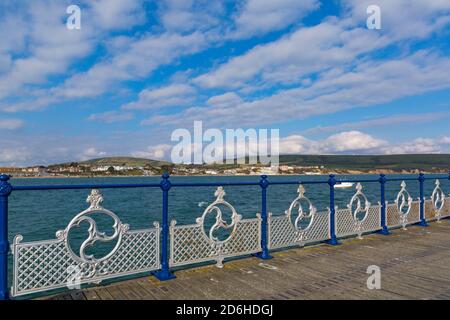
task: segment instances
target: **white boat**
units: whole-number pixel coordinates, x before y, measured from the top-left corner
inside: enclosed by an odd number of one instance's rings
[[[344,183],[337,184],[333,187],[338,188],[349,188],[353,187],[354,183],[348,182],[342,182]]]

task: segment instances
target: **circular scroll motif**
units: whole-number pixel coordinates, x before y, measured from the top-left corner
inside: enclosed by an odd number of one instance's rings
[[[309,198],[305,197],[305,189],[303,185],[300,185],[297,191],[298,195],[296,199],[294,199],[289,208],[286,212],[286,214],[291,220],[292,212],[297,208],[297,215],[293,224],[295,229],[300,232],[304,232],[312,226],[315,214],[316,214],[317,210],[313,205]],[[309,223],[306,227],[302,228],[301,222],[309,219]],[[302,202],[306,203],[308,208],[308,212],[306,213],[303,207]]]
[[[440,187],[440,181],[438,180],[437,179],[435,184],[436,186],[432,194],[431,198],[435,211],[435,215],[437,218],[439,222],[440,219],[442,210],[445,204],[445,195],[441,188]]]
[[[408,220],[408,216],[412,208],[412,204],[413,200],[409,193],[406,189],[406,182],[402,181],[401,185],[401,189],[399,192],[395,201],[399,215],[400,215],[400,222],[402,225],[403,229],[406,229],[406,225]]]
[[[357,192],[355,193],[351,199],[350,203],[348,204],[348,208],[352,213],[353,218],[356,222],[360,222],[360,223],[364,222],[367,218],[370,206],[371,205],[364,193],[362,191],[363,187],[359,182],[356,187]],[[360,215],[362,213],[364,214],[361,218]],[[362,205],[363,201],[364,203],[364,208]],[[356,207],[353,211],[353,209],[356,204]]]
[[[409,193],[406,189],[406,183],[403,181],[401,184],[401,189],[399,192],[395,201],[399,214],[402,215],[406,216],[410,213],[411,209],[412,202],[413,200]]]
[[[238,214],[233,206],[225,200],[223,199],[226,194],[223,187],[219,187],[215,192],[216,200],[207,207],[204,211],[201,217],[196,220],[197,224],[202,225],[202,230],[204,234],[210,241],[216,245],[221,245],[229,241],[236,231],[237,224],[242,218],[242,216]],[[205,225],[204,225],[206,217],[211,213],[215,214],[215,222],[211,228],[210,228],[208,233],[205,232]],[[222,211],[219,206],[224,206],[231,210],[232,214],[231,219],[231,223],[229,224],[223,219],[223,215]],[[215,235],[220,229],[231,230],[229,235],[225,240],[221,240]]]
[[[358,234],[358,238],[362,239],[363,227],[363,222],[367,219],[369,211],[370,205],[371,205],[364,193],[362,191],[363,187],[362,187],[361,183],[357,183],[356,190],[357,191],[353,196],[350,201],[350,202],[347,206],[351,213],[355,224],[355,230]],[[365,203],[363,208],[362,203]],[[359,215],[363,214],[362,217]],[[354,206],[356,206],[354,210]]]
[[[121,223],[120,219],[112,212],[103,208],[100,205],[103,200],[101,193],[97,190],[93,189],[85,202],[90,203],[90,207],[86,210],[80,213],[73,218],[68,225],[65,230],[58,231],[56,234],[57,238],[65,241],[66,248],[71,256],[78,262],[90,264],[97,264],[108,259],[117,251],[121,244],[123,234],[129,229],[129,226]],[[69,242],[69,235],[72,229],[79,226],[83,222],[89,222],[88,234],[88,238],[84,240],[80,247],[78,255],[73,251]],[[86,254],[87,248],[92,247],[97,242],[110,242],[116,240],[117,242],[114,248],[106,255],[98,259],[91,255]],[[88,216],[94,213],[99,213],[104,214],[110,217],[114,220],[113,227],[114,233],[110,236],[106,235],[106,233],[99,231],[96,221],[91,216]]]

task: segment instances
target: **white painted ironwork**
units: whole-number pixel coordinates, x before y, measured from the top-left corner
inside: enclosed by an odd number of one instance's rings
[[[439,223],[442,216],[443,211],[445,204],[445,195],[440,186],[440,181],[438,180],[437,179],[435,184],[436,186],[432,194],[431,199],[433,206],[434,213],[435,217]]]
[[[286,210],[284,215],[278,216],[273,216],[270,212],[268,220],[268,236],[269,248],[273,249],[278,248],[298,245],[303,246],[308,243],[322,241],[326,240],[330,238],[329,217],[329,212],[322,212],[318,213],[310,200],[305,195],[305,190],[302,184],[298,189],[298,196],[292,202],[288,210]],[[308,211],[306,214],[301,202],[307,203]],[[293,223],[292,212],[296,210],[297,214]],[[302,221],[307,221],[307,225],[302,226]]]
[[[22,243],[23,237],[19,234],[13,239],[12,250],[14,257],[14,267],[12,295],[17,296],[59,288],[67,287],[73,283],[75,276],[77,285],[89,283],[98,283],[106,279],[160,269],[159,245],[160,229],[158,222],[154,223],[155,228],[130,231],[128,225],[122,223],[117,215],[101,206],[103,198],[99,190],[92,190],[86,201],[91,205],[87,209],[75,216],[64,230],[56,231],[56,240],[39,241]],[[78,255],[73,251],[69,238],[71,230],[83,221],[89,223],[88,238],[81,244]],[[102,214],[111,217],[114,222],[112,227],[114,231],[111,236],[99,231],[96,221],[92,218],[92,214]],[[85,250],[92,247],[98,242],[112,242],[115,241],[114,248],[107,254],[100,258],[87,254]]]
[[[387,226],[391,228],[400,227],[406,230],[406,226],[420,222],[420,197],[415,202],[407,190],[405,181],[402,181],[400,190],[398,194],[394,203],[390,203],[386,202],[386,208]],[[426,200],[425,203],[425,212],[429,206],[431,205],[431,201]]]
[[[398,207],[396,203],[386,203],[386,207],[387,225],[390,228],[403,227],[403,222],[405,222],[405,227],[409,225],[414,224],[420,222],[420,200],[416,200],[411,202],[411,209],[409,213],[406,221],[403,221],[404,217],[399,213]],[[426,200],[425,207],[429,206]],[[431,201],[429,201],[429,202],[431,206]]]
[[[295,229],[300,232],[303,233],[310,228],[313,223],[314,219],[317,209],[313,205],[311,201],[305,195],[305,189],[303,185],[300,185],[297,191],[298,195],[296,199],[292,202],[289,208],[286,213],[291,220],[292,211],[297,207],[297,216],[295,220],[294,225]],[[305,214],[302,204],[302,200],[308,203],[308,213]],[[309,219],[308,225],[304,228],[302,228],[301,223],[304,219]]]
[[[242,219],[242,216],[238,214],[233,206],[224,199],[225,193],[224,188],[220,187],[215,191],[216,200],[205,209],[201,217],[197,218],[195,224],[180,226],[176,226],[176,220],[171,220],[170,231],[170,266],[177,266],[208,261],[215,260],[217,267],[223,267],[223,260],[228,257],[237,256],[261,252],[261,219],[259,213],[255,219]],[[222,210],[219,206],[223,206],[231,211],[231,223],[229,224],[224,220]],[[215,214],[215,223],[206,231],[205,219],[210,214]],[[229,234],[224,240],[220,240],[216,235],[220,230],[229,230]]]
[[[356,192],[351,199],[346,209],[340,209],[336,208],[336,218],[335,222],[336,226],[336,236],[341,237],[355,235],[362,239],[362,233],[375,231],[381,229],[381,205],[372,206],[363,192],[363,187],[359,182],[356,187]],[[363,214],[362,217],[359,215]]]
[[[408,223],[408,217],[410,213],[412,208],[412,204],[413,200],[406,188],[407,186],[405,181],[402,181],[401,185],[401,189],[398,194],[395,201],[395,204],[397,207],[400,218],[400,224],[404,230],[406,230],[406,226]],[[405,210],[406,207],[406,212]]]
[[[359,182],[356,187],[357,192],[354,195],[348,205],[348,209],[352,211],[353,218],[355,222],[355,228],[358,233],[358,237],[361,238],[363,230],[363,223],[367,218],[369,213],[370,203],[365,195],[362,191],[362,186]],[[361,213],[364,213],[364,215],[361,219],[358,215]],[[356,207],[354,210],[352,209],[356,202]],[[364,208],[362,205],[362,199],[364,202]]]

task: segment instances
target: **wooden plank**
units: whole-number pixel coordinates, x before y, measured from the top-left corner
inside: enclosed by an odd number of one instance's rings
[[[114,300],[114,297],[110,294],[106,288],[98,288],[100,289],[96,289],[95,292],[99,297],[102,300]]]

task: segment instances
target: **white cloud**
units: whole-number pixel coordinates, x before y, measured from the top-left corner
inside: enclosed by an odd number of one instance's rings
[[[427,138],[417,138],[412,140],[399,143],[393,143],[380,139],[359,131],[345,131],[328,137],[322,140],[314,140],[308,139],[300,135],[292,135],[280,139],[280,154],[375,154],[428,154],[449,152],[450,151],[446,145],[450,144],[450,137],[444,137],[435,139]]]
[[[97,121],[106,123],[110,123],[127,121],[133,119],[134,115],[132,113],[126,112],[113,111],[109,111],[109,112],[100,113],[96,114],[93,114],[89,116],[88,120],[93,121]]]
[[[15,130],[20,128],[23,127],[24,123],[24,121],[20,119],[0,119],[0,130]]]
[[[311,140],[299,135],[288,136],[280,140],[280,154],[327,154],[352,153],[379,153],[382,147],[387,146],[388,142],[358,131],[346,131],[330,136],[323,140]]]
[[[366,29],[356,29],[346,30],[347,24],[345,20],[331,19],[316,26],[300,28],[293,33],[280,39],[264,45],[257,46],[241,56],[234,57],[214,70],[195,78],[194,82],[206,88],[239,88],[253,82],[261,82],[267,85],[271,83],[298,83],[309,74],[323,71],[334,66],[352,62],[360,54],[385,45],[386,41],[375,33],[370,32]]]
[[[167,86],[158,88],[151,88],[145,89],[139,93],[139,97],[138,101],[132,102],[121,107],[124,109],[160,109],[165,107],[180,106],[185,106],[193,101],[196,90],[191,86],[183,84],[172,84]]]
[[[259,126],[265,124],[274,124],[288,120],[303,119],[314,116],[334,113],[339,111],[376,105],[393,101],[400,98],[446,88],[450,88],[450,75],[446,70],[450,69],[450,58],[427,52],[419,52],[415,54],[401,59],[384,61],[359,61],[351,70],[343,70],[338,67],[329,70],[320,74],[310,86],[300,86],[278,91],[273,95],[236,104],[225,109],[213,106],[188,108],[179,114],[158,117],[158,121],[163,120],[166,125],[174,125],[179,126],[185,123],[191,123],[195,120],[203,120],[214,126],[220,126],[227,123],[232,123],[236,126]],[[153,124],[152,118],[145,123]]]
[[[281,154],[316,154],[319,152],[318,148],[318,144],[314,141],[308,139],[300,135],[292,135],[280,139],[279,149]]]
[[[276,1],[270,0],[247,0],[235,18],[235,29],[229,36],[233,38],[240,38],[249,37],[255,35],[262,35],[268,32],[279,30],[299,21],[306,15],[320,6],[319,0],[280,0]]]
[[[367,134],[357,131],[351,131],[347,132],[342,132],[331,136],[324,140],[321,144],[321,146],[325,152],[339,153],[342,152],[355,151],[353,152],[368,150],[375,150],[383,146],[387,145],[387,142],[383,140],[375,138]]]
[[[225,108],[232,107],[243,102],[239,95],[233,92],[227,92],[227,93],[209,98],[206,103],[211,106],[218,108]]]
[[[170,34],[167,33],[159,35],[146,35],[139,39],[131,41],[123,41],[127,44],[121,51],[116,53],[110,60],[100,62],[91,67],[88,71],[76,74],[69,78],[62,84],[54,87],[48,90],[41,90],[36,92],[35,96],[25,101],[0,105],[0,109],[12,112],[23,110],[35,110],[44,108],[50,104],[58,103],[67,100],[78,98],[92,98],[100,96],[124,81],[133,80],[141,80],[149,75],[156,69],[162,65],[171,63],[179,57],[197,52],[206,44],[204,36],[200,33],[194,33],[187,35]]]
[[[75,59],[83,57],[91,51],[93,46],[92,40],[93,32],[88,28],[82,32],[70,32],[62,22],[66,14],[66,7],[64,3],[56,1],[48,1],[44,3],[37,1],[31,1],[21,8],[20,14],[14,11],[10,14],[6,13],[6,16],[14,21],[18,17],[27,23],[19,22],[17,35],[13,37],[7,36],[9,42],[30,50],[24,52],[11,62],[7,73],[0,75],[0,98],[14,94],[25,85],[34,84],[40,84],[46,82],[49,76],[64,73]],[[14,33],[15,27],[9,25],[10,33]],[[16,48],[10,48],[8,52],[16,52]]]
[[[412,141],[390,146],[384,149],[383,150],[385,154],[425,154],[442,153],[443,149],[441,144],[436,140],[428,138],[417,138]]]
[[[374,4],[378,5],[381,10],[382,31],[387,34],[396,41],[408,38],[424,38],[443,27],[450,22],[450,2],[445,0],[424,0],[411,2],[410,0],[344,0],[343,3],[348,9],[350,17],[357,23],[365,23],[368,16],[366,12],[367,7]]]
[[[8,40],[9,45],[2,45],[11,52],[13,45],[19,46],[22,39],[30,39],[28,45],[30,52],[24,53],[12,61],[10,55],[3,53],[0,46],[0,69],[7,69],[8,73],[0,75],[0,98],[12,97],[21,89],[21,95],[0,104],[0,109],[12,112],[23,110],[39,110],[49,105],[76,98],[97,97],[119,85],[123,81],[143,79],[160,66],[172,62],[179,57],[197,52],[205,46],[206,40],[202,33],[196,32],[184,35],[169,32],[156,34],[149,33],[137,35],[110,37],[107,44],[108,53],[104,59],[100,59],[86,71],[78,73],[68,72],[73,62],[82,58],[91,53],[94,46],[103,45],[110,29],[131,28],[142,21],[142,1],[99,0],[86,2],[86,7],[82,11],[82,29],[78,31],[69,31],[62,22],[66,14],[64,2],[52,1],[46,6],[37,0],[23,9],[32,16],[27,25],[28,28],[23,36]],[[70,75],[64,82],[47,90],[48,84],[44,87],[34,86],[24,94],[24,90],[31,85],[40,85],[46,83],[51,75]],[[19,32],[22,24],[18,24]]]
[[[158,144],[160,145],[151,146],[146,149],[147,150],[133,152],[132,154],[134,157],[152,159],[164,159],[168,154],[172,147],[171,145],[165,144]]]
[[[85,73],[77,74],[73,77],[69,79],[60,87],[53,89],[59,94],[66,97],[93,97],[101,95],[113,85],[119,81],[138,79],[147,76],[159,66],[173,62],[173,60],[183,55],[187,55],[198,51],[205,44],[203,35],[199,33],[194,33],[184,36],[176,34],[148,35],[132,42],[119,53],[117,53],[109,62],[101,62],[94,66]]]
[[[207,30],[217,26],[222,22],[221,20],[225,11],[224,3],[220,1],[200,0],[162,0],[158,3],[160,8],[158,9],[159,17],[165,29],[169,31],[184,32],[188,32],[194,30]]]
[[[17,163],[29,160],[31,155],[28,149],[24,147],[16,147],[12,148],[2,148],[0,154],[0,165],[5,165],[12,166],[17,165]]]
[[[91,6],[92,10],[86,20],[86,23],[93,21],[100,27],[104,29],[113,30],[125,28],[129,28],[145,21],[145,9],[143,5],[143,0],[129,0],[125,1],[121,0],[90,0],[87,4]]]
[[[390,126],[400,124],[407,124],[415,126],[419,123],[429,122],[450,117],[450,112],[431,112],[433,113],[410,114],[400,114],[377,118],[352,122],[343,123],[330,126],[320,126],[309,129],[304,131],[304,133],[312,134],[316,133],[329,132],[333,132],[345,130],[353,130],[358,129],[379,127],[386,126]]]
[[[86,160],[98,157],[102,157],[107,155],[107,153],[106,152],[97,150],[95,147],[90,147],[86,149],[85,149],[82,154],[80,158],[82,160]]]
[[[324,71],[337,66],[344,68],[362,54],[371,52],[399,41],[412,40],[420,36],[420,32],[424,32],[424,36],[441,29],[450,21],[450,6],[448,2],[438,0],[432,1],[423,1],[411,5],[408,0],[402,0],[396,1],[386,0],[376,3],[382,7],[382,18],[387,24],[381,33],[366,28],[365,23],[367,16],[366,9],[370,1],[349,0],[345,2],[349,9],[349,14],[340,19],[332,18],[325,19],[322,23],[311,27],[303,27],[298,29],[290,35],[267,44],[257,46],[241,56],[235,57],[211,71],[196,78],[194,82],[206,88],[236,88],[256,83],[266,88],[270,84],[301,83],[310,74]],[[265,7],[268,2],[256,0],[255,6]],[[292,13],[294,5],[286,0],[286,6]],[[277,2],[272,2],[274,6],[279,6]],[[262,18],[256,20],[265,23]],[[254,4],[251,0],[247,5]],[[304,3],[299,0],[295,3]]]

